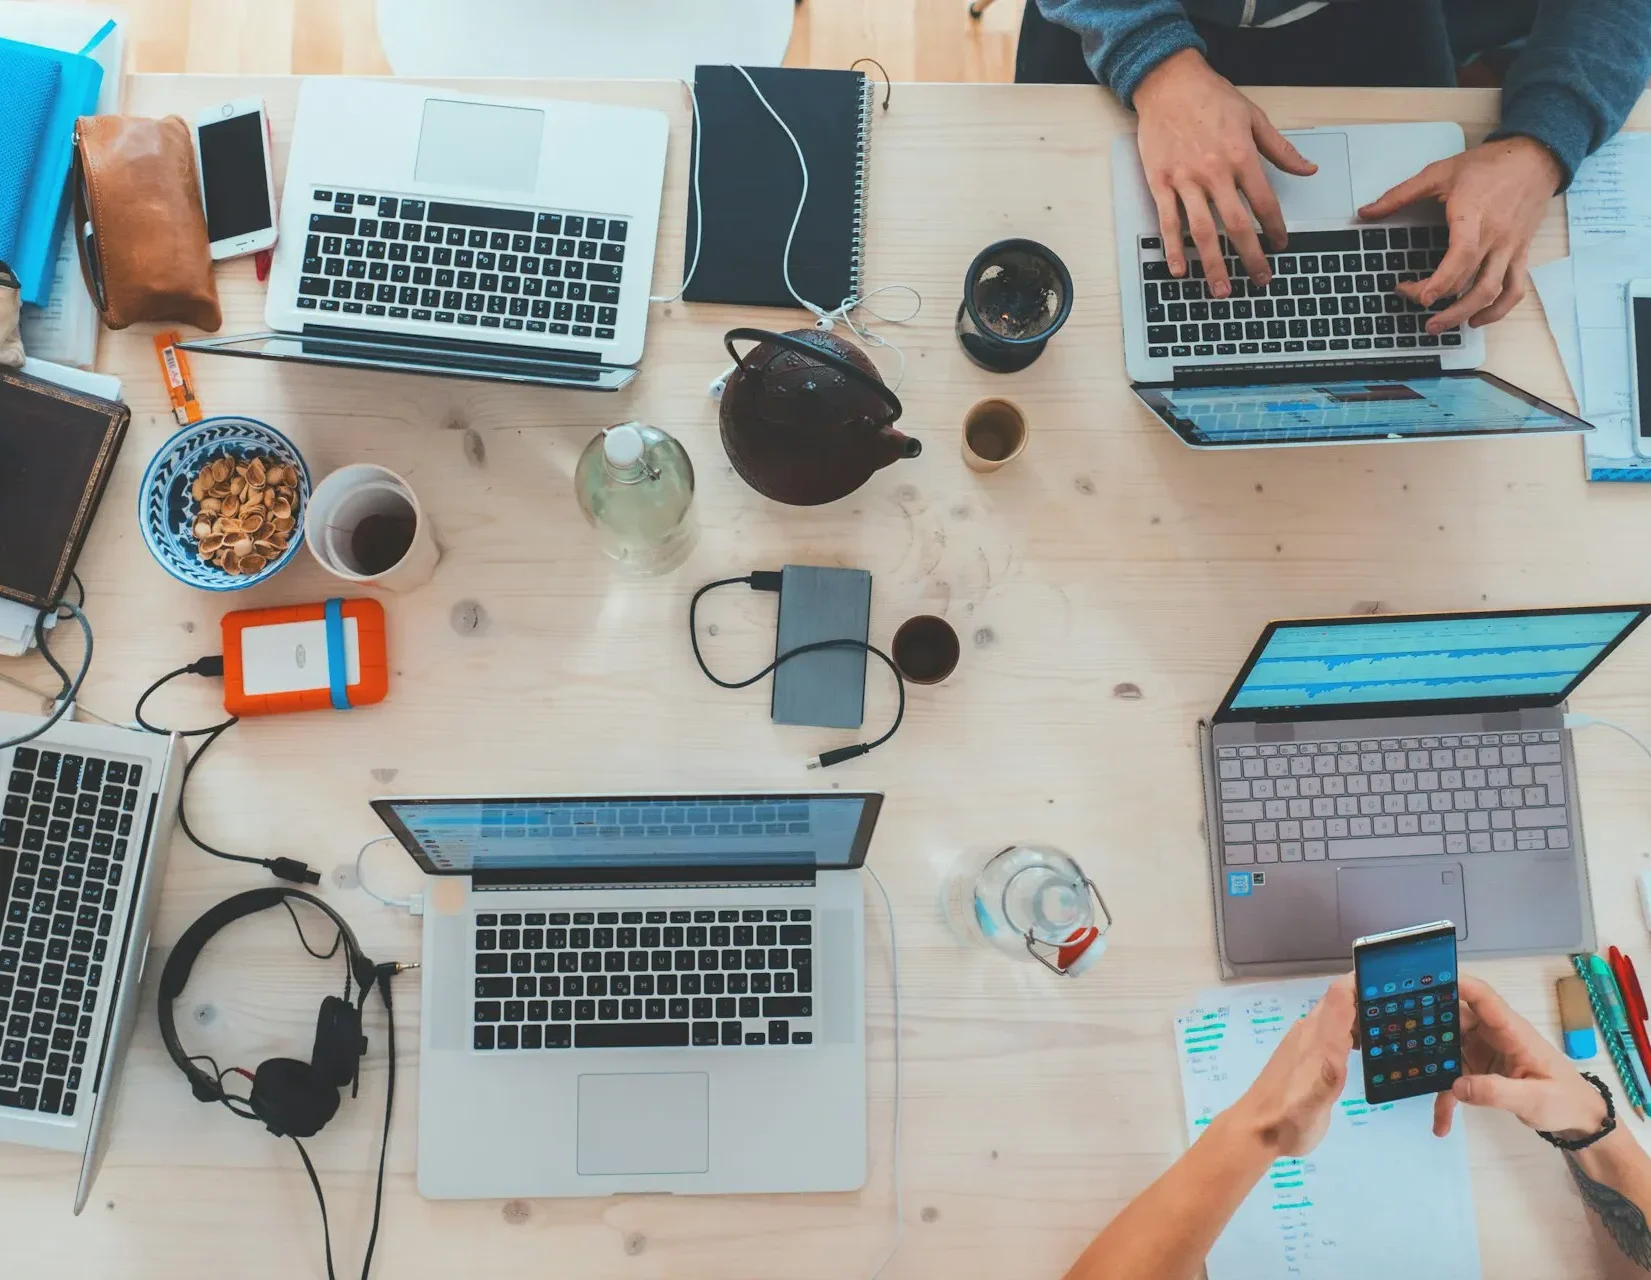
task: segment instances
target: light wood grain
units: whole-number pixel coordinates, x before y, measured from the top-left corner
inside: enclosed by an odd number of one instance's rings
[[[318,477],[346,461],[380,461],[407,476],[430,511],[446,554],[432,581],[413,595],[389,598],[392,694],[380,708],[245,722],[221,741],[191,791],[200,830],[240,850],[300,854],[329,874],[324,889],[380,959],[417,955],[418,924],[330,881],[378,827],[366,800],[387,792],[876,787],[889,795],[871,857],[895,900],[904,984],[906,1241],[889,1277],[1051,1276],[1184,1145],[1170,1021],[1216,973],[1194,733],[1268,618],[1342,612],[1361,599],[1412,610],[1643,599],[1645,498],[1630,486],[1586,485],[1575,439],[1205,454],[1185,449],[1131,397],[1123,370],[1106,156],[1128,118],[1095,89],[899,85],[871,147],[869,284],[913,283],[925,301],[914,324],[880,328],[907,351],[906,420],[926,450],[825,509],[783,509],[746,490],[725,463],[706,386],[726,363],[719,336],[731,323],[801,324],[803,315],[677,304],[653,312],[642,376],[615,398],[196,357],[205,410],[256,415],[293,436]],[[869,908],[871,1179],[860,1194],[798,1198],[425,1203],[413,1187],[418,989],[401,984],[400,1085],[378,1274],[839,1280],[868,1273],[890,1240],[891,1001],[881,901]],[[154,1032],[153,964],[110,1158],[86,1217],[69,1224],[75,1162],[16,1148],[0,1151],[8,1276],[319,1276],[311,1194],[291,1147],[190,1097]],[[964,638],[963,662],[943,686],[913,690],[906,725],[891,746],[824,776],[803,773],[804,758],[854,736],[770,724],[766,690],[716,691],[695,671],[683,633],[688,593],[703,580],[792,561],[872,570],[874,641],[918,611],[944,614]],[[132,514],[142,465],[172,430],[146,327],[104,336],[100,364],[124,377],[134,424],[81,563],[99,643],[85,705],[119,719],[154,675],[215,650],[224,607],[307,602],[337,590],[305,554],[274,581],[229,602],[175,585],[145,554]],[[940,879],[958,852],[1032,837],[1068,848],[1098,882],[1118,920],[1111,950],[1076,982],[953,945],[936,908]],[[569,477],[578,452],[599,427],[635,416],[678,434],[698,464],[702,543],[687,566],[665,581],[628,582],[611,571],[576,513]],[[269,916],[217,941],[179,1005],[189,1044],[243,1065],[309,1048],[314,1008],[337,972],[299,954],[285,919]],[[1582,1214],[1558,1158],[1501,1116],[1466,1115],[1486,1276],[1551,1278],[1589,1275]],[[965,266],[979,246],[1010,232],[1045,240],[1067,260],[1077,288],[1072,320],[1028,372],[996,378],[966,363],[950,330]],[[1611,735],[1584,735],[1578,748],[1600,937],[1626,944],[1644,939],[1630,878],[1647,861],[1646,761]],[[378,1015],[362,1094],[315,1143],[342,1259],[363,1247],[385,1074]],[[1282,127],[1332,120],[1457,119],[1479,136],[1495,116],[1489,92],[1273,91],[1256,96]],[[563,83],[516,90],[651,105],[675,120],[655,292],[674,290],[682,258],[688,104],[672,85]],[[284,164],[296,84],[281,79],[137,76],[127,86],[130,111],[188,113],[231,92],[265,97]],[[198,912],[259,878],[175,842],[155,941],[162,952]],[[1541,313],[1531,299],[1489,334],[1489,368],[1538,393],[1571,404]],[[990,477],[963,467],[958,426],[967,406],[989,393],[1014,398],[1032,423],[1025,456]],[[1651,637],[1636,636],[1588,681],[1578,709],[1651,726]],[[706,604],[718,668],[753,671],[772,650],[772,600],[737,591]],[[1550,1032],[1558,959],[1501,962],[1482,971]],[[228,332],[259,325],[262,295],[245,260],[220,270]],[[178,725],[215,719],[212,684],[191,681],[151,708]],[[384,892],[419,887],[400,852],[379,846],[369,869]],[[1558,200],[1535,243],[1536,262],[1565,251]],[[867,728],[891,712],[891,690],[871,677]],[[471,632],[453,621],[474,605],[485,621]],[[44,685],[39,666],[7,666]]]
[[[137,72],[344,74],[387,74],[389,69],[376,36],[375,0],[100,0],[106,7],[124,11],[133,30],[130,69]],[[1003,0],[977,20],[967,16],[967,0],[803,0],[797,7],[787,66],[846,67],[860,57],[875,57],[895,80],[1011,81],[1022,0]]]

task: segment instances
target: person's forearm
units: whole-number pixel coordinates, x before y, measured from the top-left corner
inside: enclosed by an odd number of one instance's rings
[[[1211,1246],[1241,1202],[1263,1175],[1274,1158],[1256,1130],[1231,1110],[1216,1117],[1194,1145],[1096,1237],[1067,1274],[1066,1280],[1187,1280],[1198,1273]]]
[[[1509,70],[1503,89],[1501,125],[1491,138],[1520,134],[1534,138],[1552,151],[1565,171],[1563,185],[1567,185],[1583,158],[1606,142],[1620,127],[1651,78],[1651,0],[1543,0],[1527,43]]]
[[[1179,0],[1027,0],[1038,4],[1045,18],[1078,34],[1086,61],[1098,81],[1110,88],[1126,107],[1133,107],[1133,93],[1145,75],[1172,54],[1188,47],[1203,52],[1204,46]]]
[[[1601,1257],[1609,1277],[1644,1277],[1651,1269],[1651,1227],[1647,1221],[1651,1208],[1651,1160],[1632,1133],[1620,1127],[1604,1138],[1579,1152],[1566,1154],[1566,1160],[1593,1224],[1610,1242],[1601,1242]]]

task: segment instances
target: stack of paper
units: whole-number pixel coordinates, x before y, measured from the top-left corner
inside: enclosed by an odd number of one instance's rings
[[[117,27],[89,54],[104,70],[96,108],[99,115],[119,112],[124,44],[123,16],[116,11],[74,4],[42,3],[37,0],[0,0],[0,37],[65,51],[78,51],[111,19]],[[67,233],[60,235],[48,299],[43,307],[25,306],[21,327],[28,354],[59,363],[87,368],[94,364],[99,326],[97,312],[82,277],[75,237]],[[72,207],[64,211],[64,225],[72,218]]]
[[[1208,1256],[1207,1280],[1272,1280],[1284,1276],[1309,1280],[1387,1280],[1395,1273],[1395,1257],[1425,1260],[1420,1273],[1468,1280],[1481,1274],[1464,1136],[1460,1123],[1444,1140],[1431,1135],[1432,1097],[1372,1106],[1365,1103],[1358,1057],[1350,1055],[1348,1079],[1325,1138],[1309,1156],[1276,1160],[1262,1181],[1243,1202]],[[1231,986],[1201,993],[1198,1006],[1176,1018],[1176,1035],[1189,1140],[1195,1141],[1214,1116],[1234,1103],[1256,1078],[1288,1028],[1316,1004],[1328,984],[1321,978],[1280,983]]]
[[[1651,277],[1651,134],[1620,134],[1581,166],[1566,197],[1572,256],[1536,267],[1531,272],[1581,412],[1597,429],[1585,443],[1589,480],[1651,482],[1651,462],[1636,455],[1630,418],[1629,343],[1625,289],[1631,279]]]

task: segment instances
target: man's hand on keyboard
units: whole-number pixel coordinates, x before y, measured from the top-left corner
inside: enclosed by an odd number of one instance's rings
[[[1455,297],[1453,304],[1428,319],[1426,330],[1437,335],[1466,321],[1477,327],[1502,319],[1528,290],[1527,256],[1529,245],[1563,176],[1558,162],[1544,146],[1526,137],[1514,137],[1486,143],[1432,164],[1358,211],[1363,218],[1382,219],[1419,200],[1434,199],[1444,203],[1451,242],[1445,258],[1430,278],[1398,285],[1398,292],[1428,307],[1441,298]]]
[[[1306,177],[1317,170],[1274,127],[1261,110],[1208,65],[1197,51],[1188,49],[1172,55],[1147,74],[1133,96],[1139,119],[1139,147],[1146,177],[1158,211],[1165,254],[1172,276],[1183,277],[1187,271],[1181,229],[1181,209],[1204,266],[1210,294],[1217,299],[1230,297],[1231,287],[1221,252],[1214,214],[1219,216],[1251,280],[1265,284],[1272,274],[1254,229],[1250,212],[1259,220],[1275,252],[1285,249],[1286,235],[1282,214],[1261,163],[1262,155],[1284,171]]]

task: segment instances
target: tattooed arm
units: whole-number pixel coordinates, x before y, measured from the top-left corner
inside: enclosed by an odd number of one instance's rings
[[[1605,1121],[1605,1101],[1560,1052],[1485,983],[1464,976],[1459,982],[1464,1074],[1450,1093],[1436,1095],[1435,1133],[1447,1134],[1457,1102],[1506,1110],[1529,1126],[1571,1140],[1597,1133]],[[1602,1139],[1565,1157],[1600,1243],[1602,1274],[1611,1277],[1651,1278],[1651,1160],[1632,1133],[1620,1127]]]

